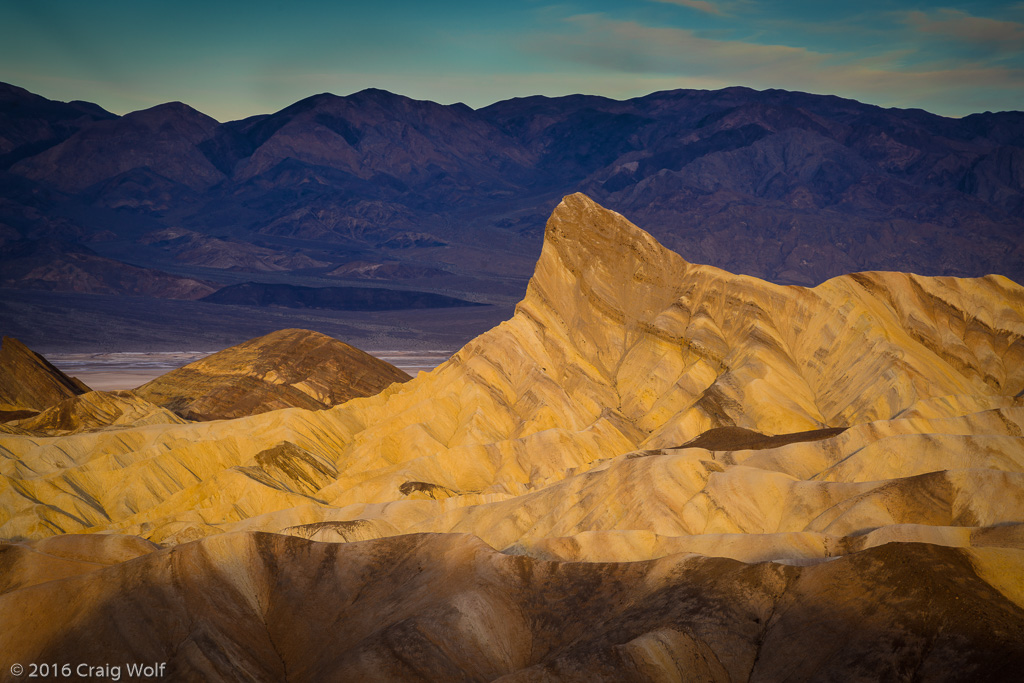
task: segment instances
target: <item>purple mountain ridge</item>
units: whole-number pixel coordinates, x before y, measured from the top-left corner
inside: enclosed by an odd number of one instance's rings
[[[336,284],[338,275],[386,262],[378,277],[416,271],[415,288],[472,298],[481,294],[513,301],[520,296],[540,247],[544,218],[563,195],[579,190],[630,218],[687,259],[785,284],[811,285],[852,270],[898,270],[930,275],[978,276],[994,272],[1024,282],[1024,112],[983,113],[952,120],[920,110],[887,109],[833,96],[742,88],[667,91],[623,101],[591,96],[515,98],[476,110],[461,104],[443,105],[370,89],[345,97],[320,93],[276,112],[222,124],[182,103],[170,103],[118,117],[88,103],[49,101],[12,85],[0,87],[0,241],[51,239],[82,244],[105,259],[223,285],[238,282],[216,266],[259,257],[274,265],[275,282],[306,286]],[[238,252],[184,262],[178,249],[145,236],[172,229],[215,240],[218,249]],[[61,290],[59,268],[50,268],[46,289]],[[7,278],[6,287],[38,287],[40,282]]]

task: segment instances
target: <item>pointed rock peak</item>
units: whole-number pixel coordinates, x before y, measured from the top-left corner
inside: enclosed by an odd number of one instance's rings
[[[569,289],[580,292],[594,306],[607,312],[614,310],[615,319],[644,319],[659,312],[678,296],[678,288],[689,266],[686,261],[619,214],[601,206],[581,192],[565,197],[548,220],[543,248],[527,296],[527,303],[534,295],[557,306],[576,297]]]
[[[576,193],[565,197],[555,209],[547,223],[545,234],[545,249],[550,247],[558,250],[567,261],[577,263],[582,267],[589,263],[602,263],[608,266],[620,266],[632,274],[639,265],[671,262],[676,270],[676,278],[686,263],[680,256],[663,246],[651,235],[630,222],[619,213],[605,208],[583,193]]]

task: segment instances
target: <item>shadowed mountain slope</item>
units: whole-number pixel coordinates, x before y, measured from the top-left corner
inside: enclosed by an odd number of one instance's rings
[[[188,230],[172,228],[151,233],[139,241],[143,244],[151,244],[174,254],[175,261],[211,268],[252,272],[285,271],[326,266],[326,262],[317,261],[303,254],[289,254],[236,240],[227,240],[210,237]]]
[[[432,187],[439,205],[446,193],[465,183],[482,184],[491,190],[509,189],[526,174],[530,158],[521,151],[515,141],[464,105],[444,105],[412,99],[377,89],[367,89],[344,98],[326,93],[309,97],[273,114],[225,124],[222,134],[237,142],[223,147],[235,153],[223,159],[234,168],[234,179],[243,181],[264,175],[288,160],[309,168],[330,168],[354,180],[387,180],[388,190],[407,188],[419,190],[443,178],[441,185]],[[511,169],[512,178],[502,177]]]
[[[317,410],[337,405],[355,397],[375,394],[394,382],[404,382],[410,378],[407,374],[391,365],[344,343],[315,332],[294,329],[278,331],[229,348],[174,370],[136,389],[135,394],[193,420],[211,420],[241,417],[289,407]]]
[[[650,562],[611,564],[554,563],[500,554],[468,535],[415,535],[341,546],[266,534],[230,534],[169,549],[147,551],[138,538],[101,546],[105,555],[145,553],[112,566],[75,564],[68,551],[87,549],[86,543],[49,544],[59,555],[43,555],[37,544],[0,546],[8,586],[48,571],[56,580],[1,594],[0,664],[8,671],[12,662],[167,662],[167,676],[175,680],[259,681],[638,680],[773,681],[790,678],[887,680],[909,675],[935,681],[1010,680],[1024,663],[1024,612],[1019,591],[988,577],[1024,569],[1020,551],[966,551],[916,544],[894,544],[804,568],[770,563],[747,565],[724,559],[678,556]]]
[[[22,158],[35,155],[61,142],[92,122],[118,117],[94,104],[78,101],[65,103],[49,100],[12,85],[0,83],[0,169],[5,169]]]
[[[3,269],[0,285],[8,287],[94,294],[119,294],[174,299],[199,299],[212,293],[218,288],[208,281],[173,275],[156,269],[139,267],[120,261],[100,256],[86,246],[62,240],[40,239],[36,240],[15,240],[0,245],[0,265]]]
[[[269,284],[249,282],[225,287],[203,298],[205,302],[228,305],[277,306],[289,308],[301,308],[362,311],[381,311],[459,307],[481,305],[473,302],[428,292],[362,287],[307,287],[283,284]]]
[[[0,411],[0,417],[12,420],[18,411],[35,413],[63,400],[86,392],[90,389],[77,379],[69,377],[16,339],[4,336],[0,348]]]
[[[128,172],[148,170],[173,183],[194,190],[208,187],[224,177],[198,149],[198,145],[213,136],[219,125],[215,120],[177,101],[135,112],[110,120],[100,121],[80,130],[63,142],[37,155],[14,164],[11,172],[35,180],[43,180],[64,192],[80,192]]]

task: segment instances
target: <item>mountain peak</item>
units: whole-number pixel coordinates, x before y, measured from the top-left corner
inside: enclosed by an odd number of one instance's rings
[[[246,341],[174,370],[138,388],[136,394],[191,420],[234,418],[289,407],[299,407],[316,410],[339,404],[355,397],[376,394],[394,382],[403,382],[411,379],[407,373],[350,345],[318,332],[301,329],[284,329]]]
[[[565,197],[554,210],[546,225],[544,246],[538,268],[538,275],[542,275],[547,261],[556,261],[565,269],[586,281],[596,290],[610,295],[619,290],[623,297],[619,303],[623,308],[635,308],[636,287],[642,290],[671,288],[688,266],[685,260],[662,245],[648,233],[633,224],[617,212],[605,208],[583,193],[575,193]]]
[[[219,123],[211,117],[182,102],[174,101],[160,104],[146,109],[135,111],[125,115],[124,119],[128,121],[160,124],[166,121],[181,120],[193,121],[209,126],[215,126]]]
[[[543,322],[548,329],[561,329],[574,338],[593,340],[593,349],[587,341],[579,351],[589,356],[596,365],[611,368],[619,362],[628,344],[627,336],[638,327],[646,327],[679,296],[678,288],[690,265],[619,214],[603,207],[581,192],[564,197],[547,222],[543,248],[524,298],[516,310],[527,318]]]
[[[600,236],[609,240],[630,240],[642,236],[652,240],[647,233],[631,223],[620,214],[604,207],[582,192],[578,192],[565,196],[552,213],[546,226],[545,240],[576,239],[584,239]]]
[[[406,101],[412,99],[405,96],[394,93],[387,90],[376,88],[367,88],[350,94],[348,99],[359,100],[388,101],[397,101],[395,100]]]
[[[324,106],[329,106],[340,101],[344,100],[344,98],[333,93],[325,92],[303,98],[277,113],[286,112],[296,112],[309,110]]]

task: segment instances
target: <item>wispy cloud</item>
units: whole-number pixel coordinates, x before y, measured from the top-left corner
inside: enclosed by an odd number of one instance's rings
[[[637,73],[675,73],[691,75],[721,74],[739,69],[750,71],[771,72],[797,65],[820,66],[826,56],[802,48],[779,45],[765,45],[733,40],[720,40],[704,37],[689,29],[654,27],[631,21],[611,20],[601,13],[571,16],[565,21],[573,30],[560,36],[558,40],[545,40],[537,46],[571,60],[605,69]]]
[[[919,11],[907,12],[906,23],[920,32],[983,46],[994,46],[998,49],[1012,48],[1016,53],[1024,50],[1024,24],[1011,21],[1006,21],[974,16],[962,11],[953,9],[941,9],[936,12],[927,13]]]
[[[704,0],[653,0],[653,1],[667,4],[671,4],[685,7],[709,14],[721,16],[725,14],[718,4]]]
[[[965,113],[985,105],[984,96],[996,89],[1017,93],[1024,91],[1024,69],[978,61],[920,63],[905,68],[904,52],[865,56],[848,53],[823,53],[800,47],[708,38],[689,29],[648,26],[637,22],[614,20],[600,13],[567,17],[567,32],[534,47],[547,50],[550,55],[598,70],[650,76],[718,81],[725,85],[742,84],[757,88],[780,88],[827,93],[836,92],[890,106],[920,106],[940,101]]]

